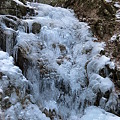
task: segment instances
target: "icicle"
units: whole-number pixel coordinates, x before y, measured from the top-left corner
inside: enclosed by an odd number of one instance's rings
[[[14,34],[13,31],[9,30],[7,30],[5,31],[6,39],[6,52],[8,52],[11,56],[12,52],[11,54],[12,51],[13,43],[14,38]]]
[[[17,62],[18,56],[18,46],[16,45],[13,50],[13,56],[16,62]]]
[[[18,4],[17,2],[16,9],[16,16],[18,15],[17,11],[18,12],[17,6],[18,8]]]

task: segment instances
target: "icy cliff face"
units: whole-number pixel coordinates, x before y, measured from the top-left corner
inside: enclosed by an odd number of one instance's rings
[[[14,92],[9,94],[14,97],[11,97],[12,103],[7,109],[5,113],[6,119],[8,119],[8,116],[15,120],[19,119],[28,120],[30,119],[35,120],[51,119],[76,120],[80,119],[87,120],[87,116],[90,116],[89,109],[93,115],[90,120],[96,118],[95,110],[102,115],[98,119],[102,120],[104,118],[108,119],[109,118],[114,118],[119,120],[120,118],[106,112],[102,109],[118,114],[120,113],[119,104],[119,100],[118,96],[115,91],[114,85],[110,78],[112,73],[111,72],[115,67],[113,62],[111,62],[109,58],[102,54],[104,51],[104,43],[95,42],[96,38],[93,37],[89,27],[86,23],[80,22],[76,19],[72,10],[68,10],[63,8],[54,7],[47,5],[35,3],[27,3],[35,9],[38,15],[34,16],[26,16],[26,19],[19,21],[19,25],[17,25],[17,30],[14,30],[16,34],[15,39],[15,46],[10,47],[12,51],[8,52],[14,56],[17,65],[22,69],[23,73],[28,80],[25,79],[19,69],[15,67],[15,74],[10,68],[6,71],[11,73],[14,79],[10,78],[10,80],[18,80],[12,83],[14,87],[19,86],[18,90],[21,92]],[[11,38],[9,37],[1,40],[6,40],[8,41],[6,48],[9,46]],[[1,26],[6,28],[13,29],[4,23]],[[15,78],[16,71],[20,72],[20,79],[17,74]],[[10,57],[5,53],[7,58],[2,57],[9,60],[12,57]],[[19,95],[22,91],[24,93]],[[100,107],[93,107],[98,106]]]
[[[8,53],[6,53],[2,51],[0,51],[0,106],[1,104],[0,111],[0,119],[3,120],[16,120],[21,119],[28,120],[33,118],[35,120],[41,120],[39,119],[49,120],[39,109],[34,103],[34,99],[32,95],[30,95],[30,89],[31,83],[22,75],[22,71],[16,66],[14,66],[13,58],[11,57],[9,57]]]

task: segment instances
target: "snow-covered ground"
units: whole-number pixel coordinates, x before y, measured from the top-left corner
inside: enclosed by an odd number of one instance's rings
[[[25,97],[24,105],[16,100],[20,97],[13,94],[11,99],[13,104],[5,113],[7,120],[10,115],[10,120],[15,120],[19,119],[28,120],[50,120],[42,112],[41,108],[45,108],[49,111],[51,110],[55,110],[55,114],[54,119],[59,120],[58,115],[64,120],[120,120],[120,118],[112,114],[105,111],[116,110],[118,96],[115,92],[114,84],[109,77],[109,71],[107,71],[106,66],[107,66],[111,69],[115,68],[114,64],[109,58],[105,56],[100,54],[104,49],[105,44],[103,43],[95,42],[96,38],[94,38],[87,23],[79,22],[79,20],[74,16],[74,12],[71,10],[58,7],[53,7],[48,5],[37,3],[27,3],[36,9],[38,15],[34,16],[28,16],[31,18],[29,19],[22,20],[21,24],[19,27],[17,39],[17,44],[14,49],[14,56],[18,62],[17,55],[19,48],[24,51],[23,54],[28,60],[30,60],[32,66],[26,66],[27,71],[25,75],[29,80],[29,82],[24,78],[19,68],[13,65],[13,58],[8,56],[8,54],[1,51],[0,54],[0,60],[1,71],[8,75],[12,76],[14,79],[10,79],[14,87],[18,86],[21,88],[25,87],[28,83],[32,86],[30,93],[30,101]],[[41,25],[40,33],[33,34],[32,31],[34,22]],[[42,61],[43,63],[43,67],[49,71],[44,77],[42,74],[42,68],[39,67]],[[100,75],[100,71],[104,69],[104,75]],[[18,74],[23,77],[20,79],[19,80]],[[94,104],[98,104],[99,107],[95,107]],[[26,84],[24,84],[20,81],[25,81]],[[17,0],[18,4],[20,2]]]

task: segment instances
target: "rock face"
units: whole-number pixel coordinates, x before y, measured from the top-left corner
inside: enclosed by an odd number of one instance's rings
[[[31,83],[22,75],[22,71],[16,66],[13,63],[13,58],[11,57],[9,57],[8,53],[6,53],[2,51],[0,51],[0,116],[1,120],[13,120],[20,119],[27,120],[35,118],[33,119],[35,120],[42,119],[47,120],[51,120],[45,116],[38,107],[39,106],[34,105],[35,101],[33,97],[30,93],[30,89],[32,89]],[[27,110],[27,114],[26,112]]]
[[[4,14],[13,15],[21,18],[22,17],[24,16],[29,12],[31,15],[34,14],[34,10],[30,8],[25,5],[25,1],[23,0],[20,2],[21,1],[17,2],[14,0],[1,0],[0,3],[0,14]]]
[[[42,24],[37,23],[33,23],[32,26],[32,33],[36,34],[39,33],[40,33],[41,25]]]
[[[30,2],[36,2],[40,3],[49,4],[53,1],[51,0],[27,0]]]

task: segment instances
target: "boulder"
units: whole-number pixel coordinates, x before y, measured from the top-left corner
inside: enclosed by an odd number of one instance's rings
[[[25,5],[25,2],[26,1],[22,0],[22,2],[19,1],[19,3],[15,2],[17,1],[11,0],[1,0],[0,3],[0,14],[7,15],[7,14],[16,16],[20,18],[21,18],[27,14],[29,11],[30,14],[34,14],[34,10],[33,9],[28,7],[28,6]],[[23,1],[24,3],[22,3]]]
[[[32,33],[36,34],[40,32],[41,26],[42,25],[36,22],[32,24]]]

